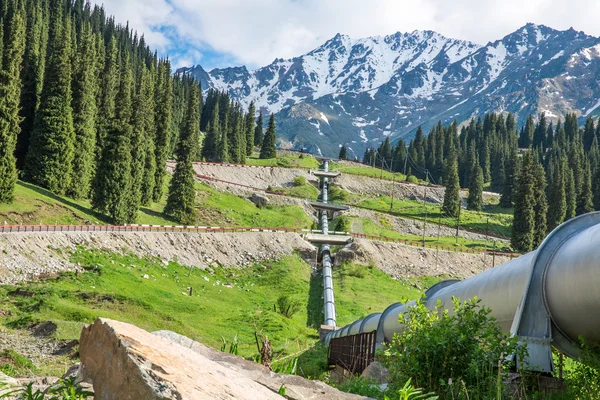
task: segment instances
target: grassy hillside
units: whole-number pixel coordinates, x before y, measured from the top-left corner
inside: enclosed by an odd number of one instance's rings
[[[172,262],[165,266],[159,259],[144,259],[129,255],[122,255],[98,250],[79,249],[70,256],[72,261],[80,263],[88,272],[80,274],[69,273],[57,278],[35,283],[23,284],[18,292],[11,286],[0,287],[0,296],[6,299],[3,315],[0,320],[7,328],[16,329],[26,327],[36,322],[50,320],[59,325],[55,337],[62,339],[78,339],[82,324],[91,323],[96,317],[105,317],[133,323],[149,331],[166,329],[175,331],[219,349],[223,338],[230,343],[237,334],[240,355],[251,357],[257,354],[254,336],[255,328],[264,332],[272,342],[277,358],[299,353],[313,347],[318,340],[318,328],[322,322],[322,278],[318,275],[312,276],[310,267],[296,255],[242,269],[217,268],[213,273],[186,267]],[[338,306],[338,324],[343,325],[374,312],[381,311],[388,305],[401,299],[418,297],[420,293],[413,286],[414,282],[396,281],[374,267],[346,265],[335,270],[336,298]],[[273,310],[274,305],[283,294],[289,296],[289,300],[297,306],[297,311],[290,319]],[[314,376],[322,365],[316,368],[311,357],[303,356],[305,374]],[[435,282],[433,278],[424,278],[418,283],[422,287]]]
[[[257,208],[250,200],[228,193],[220,192],[203,183],[196,183],[197,197],[198,225],[222,225],[245,227],[257,226],[266,227],[310,227],[312,222],[299,206],[270,206],[263,208]],[[40,187],[24,182],[19,181],[16,186],[15,201],[11,204],[0,204],[0,223],[13,224],[76,225],[89,223],[96,224],[108,224],[109,220],[104,216],[93,211],[88,200],[74,200],[67,197],[56,195]],[[175,221],[162,213],[166,200],[166,193],[161,202],[140,209],[136,223],[142,224],[165,225],[176,225]]]

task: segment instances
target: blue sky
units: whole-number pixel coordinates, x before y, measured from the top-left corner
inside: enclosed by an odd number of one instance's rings
[[[546,25],[556,29],[574,28],[595,36],[600,36],[600,2],[596,0],[411,0],[91,0],[98,4],[104,4],[107,13],[115,16],[117,21],[123,23],[129,21],[132,28],[144,34],[147,42],[163,56],[169,55],[176,67],[200,64],[206,68],[246,65],[251,69],[270,64],[275,58],[288,58],[308,52],[339,32],[356,38],[417,30],[434,30],[446,36],[483,44],[503,37],[529,22]]]

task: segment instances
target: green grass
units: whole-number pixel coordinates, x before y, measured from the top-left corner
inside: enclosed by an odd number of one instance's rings
[[[197,203],[198,211],[198,220],[200,225],[213,225],[244,227],[274,227],[297,228],[307,228],[312,225],[312,221],[301,207],[293,205],[283,206],[268,206],[261,208],[256,207],[250,200],[227,193],[220,192],[203,183],[197,183],[198,197]]]
[[[247,165],[271,166],[292,168],[315,169],[317,168],[322,164],[311,155],[307,154],[293,154],[278,152],[277,158],[269,159],[260,159],[258,153],[254,153],[253,156],[247,158],[246,161]]]
[[[316,199],[319,195],[319,190],[314,186],[308,183],[303,185],[298,186],[282,187],[276,187],[272,189],[272,191],[286,195],[303,198],[310,199]]]
[[[422,243],[423,239],[422,235],[416,235],[400,233],[394,229],[386,215],[382,215],[379,221],[374,221],[368,218],[357,218],[362,228],[362,232],[367,235],[376,236],[397,240],[406,240],[418,243]],[[439,242],[437,237],[429,237],[425,236],[425,244],[431,246],[450,247],[468,248],[475,250],[491,250],[493,247],[493,238],[487,241],[487,245],[484,240],[472,240],[460,237],[457,239],[453,236],[439,236]],[[428,224],[437,224],[437,221],[428,221]],[[502,245],[497,245],[499,250]]]
[[[464,228],[483,233],[486,233],[508,237],[511,235],[512,215],[512,209],[504,209],[496,205],[486,207],[485,212],[478,212],[462,209],[460,216],[460,228]],[[456,227],[457,223],[457,218],[452,218],[445,215],[441,210],[441,205],[437,204],[425,203],[414,200],[401,199],[403,200],[394,199],[392,214],[404,217],[423,220],[427,216],[428,221],[436,224],[439,220],[442,225]],[[391,197],[387,196],[379,196],[378,198],[365,199],[356,204],[362,207],[377,211],[390,212]]]
[[[227,193],[220,192],[205,184],[197,183],[196,187],[198,195],[198,224],[203,225],[225,225],[243,227],[310,227],[312,222],[299,206],[271,206],[260,209],[247,199]],[[34,225],[42,224],[47,225],[79,225],[87,223],[100,224],[110,224],[109,218],[93,211],[89,200],[74,200],[64,196],[60,196],[42,188],[28,183],[19,181],[16,186],[15,195],[15,201],[11,204],[0,204],[0,223]],[[160,202],[154,203],[149,207],[141,207],[136,223],[155,225],[177,225],[176,221],[172,220],[161,212],[165,207],[169,175],[165,183],[164,195]],[[299,188],[314,197],[314,192],[309,188]]]
[[[160,260],[80,248],[71,255],[71,260],[79,264],[89,272],[76,274],[70,273],[42,282],[21,284],[23,289],[34,294],[29,296],[20,296],[14,293],[14,287],[0,286],[0,294],[5,300],[6,316],[1,319],[2,323],[12,328],[38,321],[52,320],[58,326],[56,337],[60,339],[77,339],[83,325],[102,317],[128,322],[150,331],[166,329],[175,331],[219,349],[222,335],[229,343],[238,334],[240,356],[251,357],[257,354],[254,338],[254,327],[264,332],[272,342],[277,358],[292,354],[302,354],[299,365],[305,375],[316,376],[323,367],[323,349],[313,348],[318,339],[318,328],[322,322],[322,276],[312,276],[310,267],[296,255],[239,269],[217,268],[213,274],[195,268],[190,274],[190,268],[171,262],[165,266]],[[338,325],[344,325],[371,313],[381,311],[391,303],[407,298],[417,298],[421,293],[413,287],[414,281],[396,281],[373,266],[345,265],[336,269],[334,277],[338,312]],[[302,304],[300,310],[289,319],[272,310],[276,299],[284,293]],[[436,278],[424,278],[418,281],[423,285],[435,283]],[[189,295],[189,287],[193,287],[193,296]]]

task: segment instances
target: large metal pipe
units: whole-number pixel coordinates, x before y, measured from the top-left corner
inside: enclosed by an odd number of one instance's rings
[[[577,217],[566,222],[554,230],[535,251],[462,281],[444,281],[433,286],[425,294],[425,301],[428,308],[433,310],[440,301],[444,309],[452,310],[452,297],[468,300],[476,297],[481,299],[482,304],[492,310],[492,315],[503,332],[518,336],[527,345],[530,355],[526,361],[532,369],[549,372],[553,370],[550,343],[568,356],[577,357],[579,353],[579,336],[593,343],[600,343],[600,241],[600,211]],[[414,301],[406,304],[396,303],[391,305],[380,315],[371,315],[360,321],[361,326],[357,333],[371,332],[376,325],[378,343],[390,342],[394,334],[402,332],[403,327],[399,322],[399,315],[405,313]],[[329,334],[325,339],[327,345],[332,338],[347,336],[351,330],[342,328]]]
[[[329,245],[323,245],[321,249],[324,295],[324,314],[325,318],[324,325],[337,327],[334,293],[332,271],[332,265]],[[321,227],[323,235],[328,235],[328,216],[326,210],[321,210]],[[328,178],[324,176],[323,180],[321,201],[324,203],[328,203]],[[328,172],[328,161],[324,161],[323,166],[323,171]]]

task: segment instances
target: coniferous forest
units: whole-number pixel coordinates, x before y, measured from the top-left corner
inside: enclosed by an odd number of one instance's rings
[[[501,193],[500,206],[507,208],[514,207],[514,218],[512,234],[512,245],[515,250],[525,252],[535,249],[550,231],[568,219],[600,208],[600,119],[596,124],[592,118],[587,118],[585,126],[579,127],[576,114],[568,114],[563,122],[559,120],[554,126],[542,113],[536,121],[532,115],[528,116],[523,127],[517,127],[514,116],[491,113],[472,121],[459,130],[457,122],[444,127],[440,121],[426,137],[420,127],[408,146],[401,140],[393,147],[387,138],[377,149],[371,148],[365,151],[363,162],[410,175],[447,187],[443,208],[445,213],[455,217],[460,211],[459,187],[470,189],[466,205],[468,209],[482,210],[482,190],[485,184],[489,184],[489,190]]]
[[[200,84],[187,76],[173,75],[169,59],[160,57],[147,46],[144,38],[106,15],[103,7],[91,5],[83,0],[1,0],[0,8],[0,202],[12,203],[17,178],[43,187],[57,194],[79,199],[90,199],[95,210],[105,215],[118,224],[135,222],[139,207],[163,198],[167,159],[176,158],[177,164],[169,192],[166,213],[183,223],[192,220],[194,179],[192,161],[203,160],[242,163],[263,140],[261,115],[256,126],[254,104],[245,110],[225,93],[210,90],[204,100]],[[269,137],[270,150],[264,150],[265,156],[273,156],[275,141]],[[200,131],[206,133],[202,148]]]

